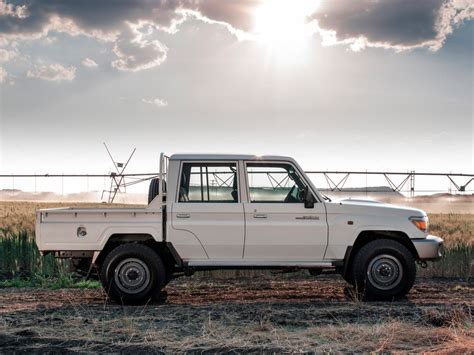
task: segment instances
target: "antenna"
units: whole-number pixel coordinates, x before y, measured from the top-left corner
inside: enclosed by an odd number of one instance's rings
[[[125,177],[123,176],[124,172],[133,156],[137,148],[134,148],[125,164],[115,160],[112,155],[105,141],[103,144],[113,164],[116,171],[110,173],[110,186],[109,190],[103,190],[101,198],[102,200],[105,192],[109,194],[108,199],[108,203],[113,203],[117,193],[122,191],[126,194],[126,186]]]

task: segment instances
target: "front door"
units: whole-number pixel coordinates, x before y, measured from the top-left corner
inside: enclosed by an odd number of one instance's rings
[[[186,259],[242,259],[244,242],[244,211],[240,196],[238,179],[237,162],[182,162],[181,169],[178,196],[171,210],[172,226],[174,236],[180,240],[180,247],[185,253]],[[191,249],[185,246],[187,238],[192,246],[197,238],[202,247]],[[205,255],[200,254],[197,249],[204,249]]]
[[[281,163],[246,162],[249,202],[244,203],[246,230],[244,259],[263,259],[279,261],[322,261],[327,244],[327,235],[328,229],[324,204],[320,202],[315,203],[314,208],[305,208],[303,198],[303,191],[307,184],[293,165],[285,162]]]

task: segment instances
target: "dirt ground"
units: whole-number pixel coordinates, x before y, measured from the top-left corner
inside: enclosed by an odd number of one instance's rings
[[[41,289],[0,289],[0,351],[30,352],[34,351],[77,352],[103,351],[108,352],[197,352],[201,353],[230,352],[251,353],[262,352],[353,351],[474,352],[474,332],[472,325],[474,310],[474,282],[442,279],[419,279],[407,298],[393,303],[361,303],[350,298],[351,292],[339,276],[323,276],[313,279],[303,278],[291,279],[283,277],[244,278],[227,280],[207,279],[202,277],[182,278],[174,281],[166,287],[167,296],[161,302],[144,306],[124,306],[108,302],[102,290],[94,289],[83,290],[77,289],[49,290]]]

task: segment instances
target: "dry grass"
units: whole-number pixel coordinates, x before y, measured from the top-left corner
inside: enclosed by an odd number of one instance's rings
[[[25,230],[31,233],[34,231],[35,221],[35,210],[41,208],[72,207],[94,207],[98,208],[103,207],[113,207],[118,208],[131,205],[96,203],[45,203],[25,202],[17,201],[13,202],[7,201],[0,201],[0,229],[4,229],[14,231]],[[430,233],[443,237],[447,248],[460,244],[474,246],[474,214],[430,214]]]
[[[441,236],[445,242],[445,256],[441,262],[430,264],[428,269],[420,270],[419,275],[424,276],[461,277],[472,277],[472,261],[474,257],[474,214],[430,214],[430,233]],[[41,208],[68,207],[113,207],[117,208],[131,205],[95,203],[41,203],[14,201],[0,202],[0,238],[10,235],[14,240],[20,232],[25,232],[30,236],[34,236],[35,220],[35,210]],[[236,272],[231,272],[231,276],[239,275],[246,276],[249,272],[241,271]],[[0,270],[0,273],[7,274],[9,270]],[[229,272],[223,272],[223,276],[227,277]],[[0,252],[5,249],[0,244]],[[15,258],[14,254],[10,256]]]
[[[474,214],[430,214],[430,233],[436,235],[441,236],[444,240],[444,245],[449,248],[459,245],[466,245],[472,247],[474,246]]]
[[[35,226],[35,210],[43,208],[73,207],[88,208],[116,208],[136,206],[136,205],[111,204],[103,203],[82,203],[60,202],[38,202],[16,201],[0,201],[0,230],[16,232],[24,230],[31,234],[34,232]]]
[[[62,298],[64,306],[49,309],[37,306],[8,314],[0,314],[0,344],[5,350],[68,351],[91,352],[99,351],[112,352],[224,352],[357,352],[385,352],[389,351],[471,353],[474,349],[471,309],[463,304],[436,306],[421,303],[383,304],[363,304],[346,302],[314,303],[276,303],[272,302],[241,305],[231,302],[197,306],[181,305],[148,305],[144,307],[125,307],[114,305],[82,305],[79,299],[68,299],[68,292],[54,291]]]
[[[0,290],[0,351],[7,352],[13,350],[24,352],[36,351],[123,352],[231,352],[349,352],[396,351],[419,352],[470,352],[474,351],[472,322],[473,284],[466,281],[419,279],[405,301],[390,303],[352,302],[346,295],[342,278],[325,276],[312,279],[277,280],[260,277],[214,281],[192,277],[175,280],[166,287],[167,297],[160,303],[151,303],[140,307],[124,306],[108,303],[103,290],[64,289],[58,290],[9,288]]]
[[[444,240],[444,257],[438,262],[434,263],[430,263],[427,269],[420,270],[419,274],[423,276],[458,277],[463,277],[470,278],[474,277],[473,270],[474,248],[474,214],[435,214],[430,216],[430,233],[436,235],[441,236]]]

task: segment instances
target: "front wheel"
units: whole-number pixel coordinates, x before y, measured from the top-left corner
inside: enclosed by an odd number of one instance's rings
[[[413,285],[416,277],[416,268],[415,261],[412,254],[405,246],[398,242],[386,239],[379,239],[371,242],[362,247],[356,255],[352,270],[352,277],[357,292],[364,298],[370,300],[389,300],[398,299],[404,296],[409,292]]]
[[[140,244],[127,243],[119,246],[112,250],[107,256],[102,264],[101,273],[101,281],[109,297],[119,303],[128,304],[143,304],[153,298],[157,298],[160,291],[164,286],[166,278],[166,272],[160,257],[157,253],[147,246]]]

